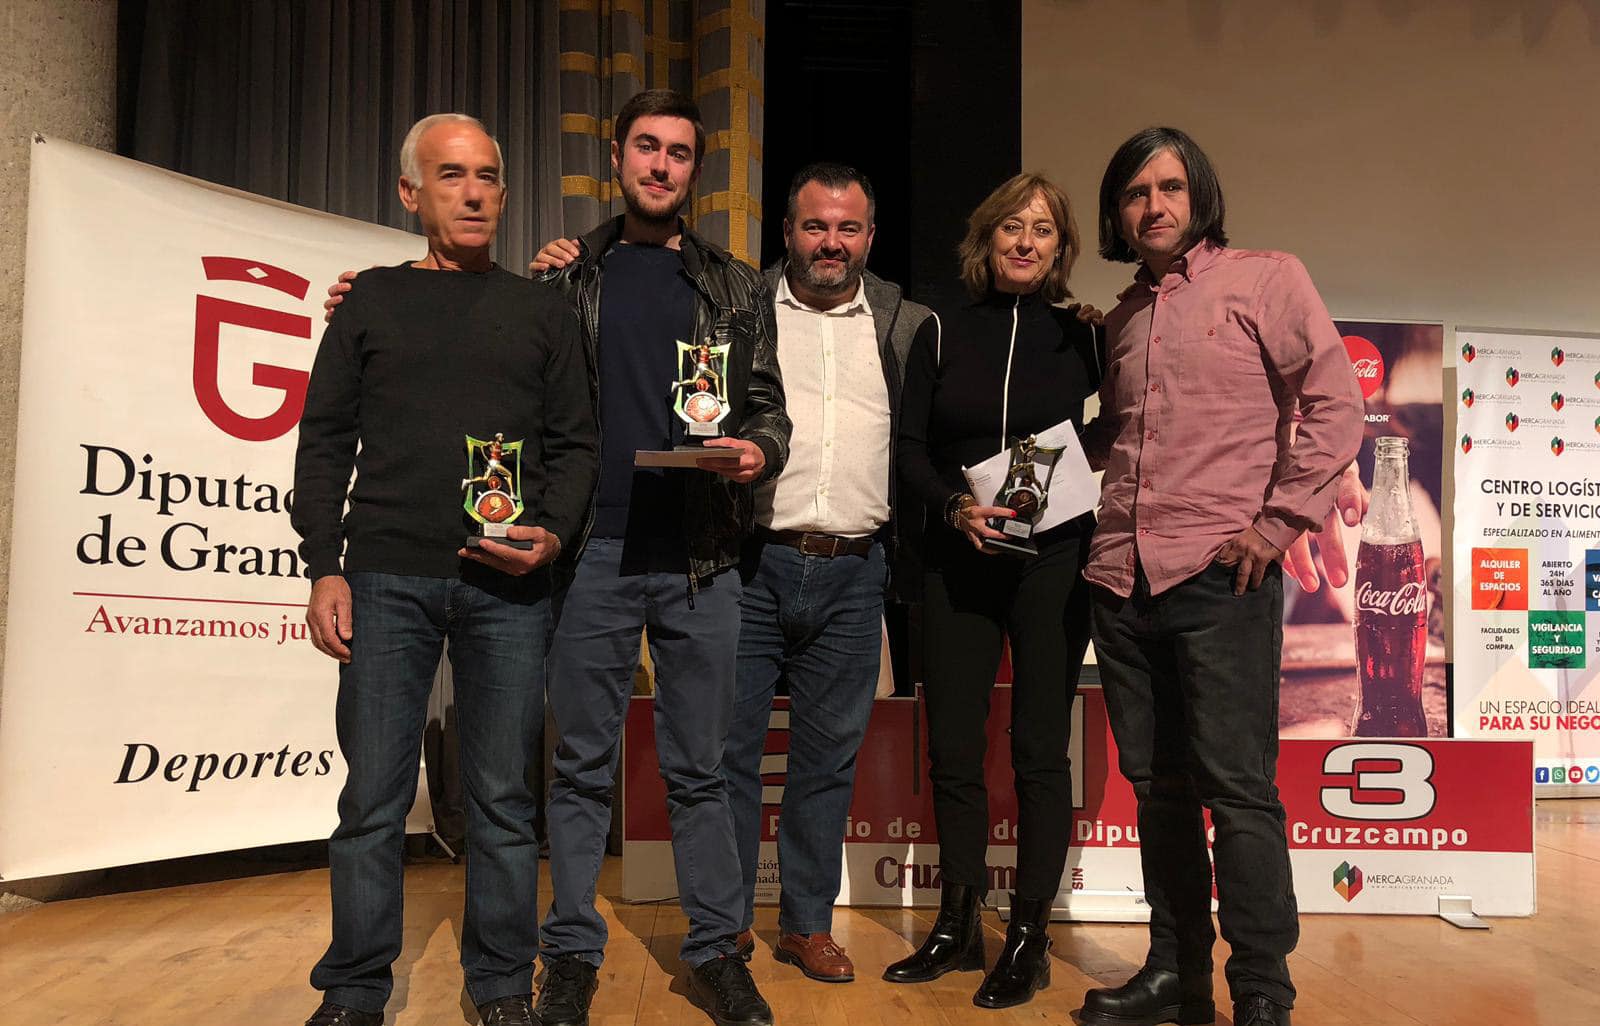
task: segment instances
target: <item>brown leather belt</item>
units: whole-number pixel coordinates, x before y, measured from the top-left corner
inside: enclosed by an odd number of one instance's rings
[[[828,534],[793,531],[777,531],[761,528],[758,535],[762,541],[784,545],[795,549],[805,555],[831,558],[848,555],[864,556],[869,553],[874,542],[873,537],[851,538]]]

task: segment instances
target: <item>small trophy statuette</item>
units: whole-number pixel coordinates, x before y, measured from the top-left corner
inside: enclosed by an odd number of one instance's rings
[[[677,341],[679,377],[672,385],[675,413],[687,426],[687,434],[694,439],[717,437],[722,433],[718,425],[729,413],[726,376],[726,368],[729,346],[706,343],[691,345]]]
[[[986,548],[1024,556],[1037,556],[1038,550],[1032,538],[1036,523],[1048,504],[1049,479],[1054,470],[1054,457],[1063,450],[1038,446],[1036,436],[1031,435],[1012,443],[1010,463],[1005,480],[995,497],[994,504],[1012,510],[1016,516],[1009,518],[993,517],[988,525],[1005,536],[1003,540],[987,539],[983,543]],[[1042,456],[1047,460],[1044,480],[1040,481],[1036,458]]]
[[[485,441],[466,435],[468,476],[461,481],[465,512],[480,525],[480,530],[468,534],[464,545],[475,549],[485,537],[508,547],[528,550],[534,546],[531,540],[512,540],[507,535],[509,526],[520,517],[524,510],[520,486],[520,457],[523,441],[506,442],[503,433],[496,433],[493,439]]]

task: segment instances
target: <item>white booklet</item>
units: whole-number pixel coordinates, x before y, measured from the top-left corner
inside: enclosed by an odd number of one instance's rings
[[[1036,450],[1033,459],[1037,481],[1046,486],[1047,500],[1044,509],[1034,524],[1035,533],[1048,530],[1096,508],[1099,498],[1100,488],[1082,450],[1074,424],[1068,419],[1035,435]],[[992,506],[997,494],[1005,484],[1011,466],[1012,450],[1007,448],[973,466],[962,468],[970,490],[979,505]]]

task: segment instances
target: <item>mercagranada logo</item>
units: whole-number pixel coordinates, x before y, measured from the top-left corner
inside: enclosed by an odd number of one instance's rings
[[[1473,440],[1469,434],[1463,434],[1460,444],[1463,454],[1469,454],[1473,446]]]
[[[1461,354],[1463,359],[1469,363],[1475,359],[1476,355],[1476,348],[1470,343],[1464,343],[1461,348]]]
[[[1566,448],[1564,440],[1560,436],[1552,438],[1550,445],[1552,453],[1557,456],[1562,455]]]
[[[1560,367],[1565,361],[1565,352],[1558,346],[1553,348],[1550,355],[1553,365]]]
[[[1354,866],[1347,862],[1343,862],[1333,871],[1333,888],[1347,903],[1353,900],[1361,891],[1363,887],[1363,874],[1359,867]]]
[[[1505,425],[1509,431],[1515,432],[1520,424],[1520,419],[1515,412],[1508,412],[1505,418]]]
[[[1561,392],[1557,391],[1552,393],[1550,400],[1552,408],[1557,411],[1562,410],[1565,404],[1565,398]]]
[[[1461,400],[1464,406],[1468,408],[1472,407],[1475,400],[1475,391],[1469,387],[1463,390],[1461,394]]]
[[[1519,381],[1521,376],[1516,367],[1512,366],[1507,368],[1505,375],[1505,379],[1508,385],[1515,388]]]

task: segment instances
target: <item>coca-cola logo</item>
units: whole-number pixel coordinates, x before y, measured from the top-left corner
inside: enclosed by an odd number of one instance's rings
[[[1550,353],[1552,362],[1555,366],[1559,367],[1564,363],[1565,357],[1564,351],[1559,347],[1554,347]]]
[[[1557,411],[1562,410],[1565,404],[1565,400],[1563,394],[1558,391],[1552,393],[1550,401],[1553,409]]]
[[[1505,418],[1505,425],[1510,432],[1515,432],[1520,425],[1520,419],[1515,412],[1509,412]]]
[[[1463,359],[1469,363],[1475,359],[1476,355],[1476,350],[1474,346],[1469,343],[1464,343],[1461,348],[1461,354]]]
[[[1473,406],[1475,399],[1475,391],[1469,387],[1464,389],[1461,395],[1461,400],[1465,407],[1470,408]]]
[[[1361,387],[1364,399],[1370,399],[1382,385],[1385,373],[1385,366],[1383,358],[1376,346],[1369,340],[1360,336],[1348,335],[1342,338],[1357,379]]]
[[[1362,582],[1357,588],[1356,601],[1358,610],[1387,616],[1414,616],[1425,612],[1427,596],[1426,585],[1422,582],[1409,582],[1394,590],[1385,590],[1374,587],[1371,582]]]
[[[1506,368],[1505,379],[1508,385],[1512,387],[1516,386],[1520,380],[1520,373],[1514,366]]]

